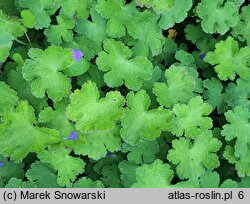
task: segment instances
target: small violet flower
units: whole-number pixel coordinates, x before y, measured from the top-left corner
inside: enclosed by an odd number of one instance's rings
[[[4,166],[4,162],[0,161],[0,168]]]
[[[106,157],[112,157],[116,155],[108,151],[107,152]]]
[[[239,76],[236,72],[235,75],[235,79],[239,78]]]
[[[83,57],[83,53],[79,50],[71,49],[73,53],[73,57],[76,62],[79,62],[82,57]]]
[[[77,140],[78,138],[77,132],[75,131],[73,131],[70,135],[63,139],[68,140]]]
[[[204,60],[204,59],[206,55],[207,54],[203,53],[200,55],[200,59],[203,60]]]

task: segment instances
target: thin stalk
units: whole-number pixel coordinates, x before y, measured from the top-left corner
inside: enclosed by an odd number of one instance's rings
[[[32,44],[28,35],[25,31],[24,33],[28,41],[30,46],[32,47]]]
[[[19,41],[16,37],[15,41],[23,45],[30,45],[26,43],[20,40]]]

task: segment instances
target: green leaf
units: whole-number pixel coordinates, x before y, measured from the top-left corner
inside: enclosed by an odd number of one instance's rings
[[[210,64],[215,66],[215,70],[218,75],[219,79],[224,81],[228,79],[233,80],[235,79],[235,73],[237,73],[242,79],[249,80],[250,78],[250,48],[248,47],[244,47],[240,49],[239,48],[238,42],[233,39],[233,38],[229,36],[225,41],[220,41],[220,42],[216,44],[216,48],[214,52],[208,52],[204,60]]]
[[[84,172],[85,164],[85,163],[82,159],[70,156],[70,150],[65,148],[58,148],[56,149],[46,150],[38,154],[38,157],[42,162],[47,163],[53,166],[53,167],[58,173],[57,179],[57,183],[61,186],[64,186],[69,187],[73,184],[71,182],[75,181],[78,175]]]
[[[85,74],[81,75],[77,78],[77,83],[80,87],[81,86],[85,83],[89,81],[91,81],[95,83],[98,88],[105,86],[106,86],[106,85],[103,79],[103,74],[104,76],[103,72],[98,69],[97,66],[93,65],[95,66],[91,66]]]
[[[124,160],[120,162],[118,166],[121,173],[121,177],[120,175],[122,185],[126,188],[128,188],[132,186],[136,181],[136,169],[138,166],[138,165],[128,161]]]
[[[160,27],[158,23],[159,17],[151,13],[150,21],[146,24],[143,32],[138,35],[138,40],[135,44],[133,48],[133,52],[139,56],[146,56],[146,58],[149,54],[149,51],[151,51],[152,56],[154,56],[159,55],[162,51],[163,45],[165,41],[165,39],[162,33],[162,29]],[[140,54],[141,52],[145,52],[145,54]]]
[[[223,125],[223,129],[221,134],[224,136],[227,141],[232,141],[230,140],[236,139],[235,146],[235,156],[240,157],[246,156],[248,151],[249,152],[250,152],[250,148],[249,147],[250,143],[250,139],[248,135],[250,131],[250,121],[249,123],[250,117],[250,113],[248,108],[244,108],[240,106],[238,106],[233,109],[235,110],[230,110],[225,113],[226,119],[230,124]]]
[[[74,37],[73,41],[72,41],[68,43],[63,42],[61,45],[61,46],[66,47],[72,49],[79,50],[84,54],[84,58],[89,61],[94,58],[97,53],[95,51],[95,46],[92,41],[83,36],[77,35]],[[80,61],[80,63],[81,65],[83,61]],[[74,63],[73,68],[75,64],[76,66],[76,63]]]
[[[28,10],[22,10],[20,14],[22,18],[22,21],[23,25],[27,27],[28,28],[34,28],[35,26],[36,21],[34,15]]]
[[[22,25],[19,18],[14,17],[10,17],[7,15],[1,10],[0,11],[0,18],[1,32],[8,33],[10,34],[15,38],[23,36],[24,32],[26,32],[27,29]]]
[[[57,188],[59,187],[57,183],[57,176],[53,169],[51,167],[44,163],[38,162],[34,162],[36,163],[32,163],[31,168],[27,170],[26,175],[26,176],[30,181],[34,182],[37,187],[40,188]]]
[[[229,179],[225,180],[220,186],[220,188],[238,188],[238,183],[236,181]]]
[[[201,187],[204,188],[219,188],[217,187],[224,188],[238,188],[238,184],[237,182],[230,179],[225,180],[220,186],[220,176],[217,172],[207,171],[207,172],[203,174],[200,178]]]
[[[166,83],[157,82],[155,83],[153,89],[153,93],[157,96],[157,100],[161,106],[170,107],[178,103],[187,103],[194,95],[194,91],[196,83],[195,79],[190,75],[186,68],[179,66],[172,65],[170,68],[165,70]]]
[[[60,16],[57,16],[57,21],[58,25],[50,25],[46,30],[45,28],[44,33],[47,38],[48,42],[53,45],[59,45],[63,42],[61,41],[69,42],[73,40],[73,32],[72,30],[75,26],[75,22],[72,20],[67,19]]]
[[[212,128],[212,120],[210,117],[206,117],[211,113],[213,107],[208,104],[209,103],[204,103],[201,97],[197,95],[197,97],[191,99],[188,103],[189,104],[178,104],[174,105],[173,110],[175,117],[173,120],[174,127],[171,132],[176,135],[179,136],[185,135],[185,137],[192,138],[194,138],[199,135],[206,130]]]
[[[246,178],[242,178],[240,183],[239,184],[239,188],[249,188],[250,186],[250,177],[244,177]]]
[[[174,26],[174,24],[182,22],[187,16],[189,14],[187,13],[191,8],[193,3],[192,0],[176,0],[175,2],[174,0],[174,5],[167,11],[162,14],[159,23],[160,27],[165,30]]]
[[[198,183],[195,181],[189,180],[191,181],[186,181],[180,182],[174,185],[170,184],[174,176],[174,172],[171,168],[169,164],[164,163],[160,160],[158,159],[151,164],[143,164],[143,165],[136,168],[136,183],[135,183],[130,187],[135,188],[193,188],[198,187]]]
[[[9,52],[12,46],[14,38],[13,37],[10,33],[7,33],[0,31],[0,63],[5,61],[9,55]]]
[[[124,155],[119,152],[119,153],[112,155],[114,156],[109,156],[102,158],[96,162],[95,163],[92,168],[93,168],[93,169],[97,174],[102,175],[102,170],[105,166],[109,166],[113,164],[117,164],[123,160],[126,159]],[[114,168],[116,173],[117,168],[115,167]]]
[[[102,182],[98,180],[96,181],[95,182],[88,178],[84,177],[83,177],[79,179],[74,183],[73,187],[76,188],[104,188],[104,186]]]
[[[218,113],[222,113],[226,110],[227,106],[225,103],[227,96],[224,92],[223,94],[223,86],[219,79],[213,78],[209,79],[207,79],[203,81],[203,85],[206,89],[202,95],[206,102],[210,104],[213,108],[213,111],[216,107],[218,112]]]
[[[227,145],[224,150],[223,155],[223,157],[227,159],[229,163],[233,164],[234,163],[238,160],[237,159],[234,153],[234,148],[232,146],[228,145]]]
[[[176,43],[175,43],[173,39],[169,38],[167,38],[166,37],[165,42],[163,46],[162,53],[159,55],[155,57],[159,62],[164,60],[164,65],[168,67],[169,67],[176,61],[175,58],[175,54],[178,49],[178,47]]]
[[[212,170],[219,166],[219,159],[216,153],[221,147],[221,142],[217,139],[212,137],[212,131],[205,131],[204,133],[196,137],[196,139],[192,142],[191,140],[183,138],[177,139],[172,142],[173,149],[169,150],[167,157],[173,164],[177,165],[176,170],[178,175],[180,179],[196,179],[204,173],[208,169]]]
[[[125,114],[122,119],[122,123],[121,135],[124,141],[129,144],[133,145],[138,144],[141,140],[145,140],[152,141],[159,137],[162,131],[170,130],[172,126],[171,124],[172,114],[169,110],[162,108],[164,107],[159,107],[156,109],[148,110],[150,103],[150,98],[144,90],[140,90],[140,91],[136,93],[132,92],[128,93],[127,98],[127,106]]]
[[[37,98],[32,94],[31,89],[30,83],[23,79],[22,74],[20,69],[19,68],[16,70],[10,70],[7,74],[7,78],[6,80],[8,84],[9,85],[14,89],[17,91],[17,96],[18,96],[20,100],[27,100],[32,107],[34,108],[36,113],[40,112],[42,109],[48,105],[47,102],[47,97],[41,98]],[[14,101],[13,98],[12,101]]]
[[[180,64],[181,66],[194,67],[192,68],[196,69],[196,66],[194,56],[186,51],[181,49],[182,50],[178,50],[175,54],[175,57],[179,62],[180,60]],[[175,64],[177,64],[176,62]]]
[[[98,53],[103,50],[102,45],[103,41],[107,38],[106,29],[106,20],[103,18],[102,18],[100,14],[99,15],[93,7],[90,11],[91,13],[91,17],[92,21],[87,20],[83,19],[78,20],[75,28],[76,32],[80,34],[93,43],[93,49],[94,49],[96,53]]]
[[[235,155],[235,151],[233,147],[228,145],[227,145],[223,154],[223,156],[227,159],[229,163],[235,164],[235,168],[239,177],[243,177],[250,176],[250,160],[249,162],[250,151],[248,150],[247,154],[244,156],[240,157],[236,157]]]
[[[55,101],[60,101],[64,97],[68,96],[71,87],[69,79],[61,72],[66,69],[72,65],[74,61],[72,51],[68,49],[56,46],[49,46],[45,51],[35,48],[31,48],[28,53],[31,59],[27,59],[24,64],[22,72],[24,79],[31,82],[32,93],[38,98],[43,98],[47,92],[48,97]]]
[[[183,181],[179,182],[174,185],[173,184],[173,188],[200,188],[200,186],[197,180],[189,180],[187,181]]]
[[[10,17],[5,14],[1,9],[0,12],[0,23],[1,27],[0,32],[0,63],[5,61],[8,56],[9,56],[9,52],[12,46],[13,41],[15,38],[23,36],[23,34],[26,32],[26,28],[21,24],[20,19],[19,19],[15,17]]]
[[[117,151],[121,149],[121,139],[119,133],[119,129],[120,128],[116,127],[114,129],[105,131],[102,131],[86,134],[85,135],[83,144],[78,145],[74,147],[74,152],[79,155],[88,155],[88,157],[97,160],[107,155],[107,151],[113,152]]]
[[[1,139],[0,148],[0,153],[4,155],[9,157],[16,162],[20,162],[22,160],[27,156],[29,152],[39,152],[49,145],[59,142],[59,137],[57,131],[46,128],[37,127],[37,123],[33,108],[29,105],[27,101],[21,101],[14,111],[5,114],[0,125],[0,141]]]
[[[98,54],[97,62],[98,68],[102,71],[106,72],[104,75],[104,80],[108,86],[113,87],[117,87],[125,84],[128,89],[135,90],[139,90],[143,84],[143,80],[150,80],[152,73],[153,68],[151,62],[144,57],[136,57],[131,59],[132,54],[131,50],[127,47],[121,42],[109,39],[104,41],[104,48],[106,52],[103,51]]]
[[[144,164],[136,169],[136,183],[131,186],[134,188],[167,188],[171,186],[171,184],[170,183],[173,177],[174,172],[171,168],[169,164],[166,164],[162,162],[163,161],[157,159],[151,164]]]
[[[202,175],[201,176],[199,180],[200,180],[201,186],[201,187],[206,188],[218,188],[219,186],[220,181],[220,177],[218,173],[216,172],[208,171],[206,172]]]
[[[202,26],[197,26],[190,24],[188,24],[185,29],[185,35],[186,39],[190,41],[203,53],[205,53],[215,48],[215,45],[218,40],[214,38],[212,34],[208,34],[203,31],[201,27]]]
[[[13,109],[15,105],[17,105],[19,99],[17,95],[16,91],[10,88],[11,87],[4,82],[0,81],[0,115],[1,115],[5,114],[9,112]]]
[[[67,114],[70,120],[76,122],[76,129],[81,131],[84,133],[88,133],[103,130],[109,130],[114,128],[115,124],[122,116],[124,111],[122,107],[124,104],[124,99],[118,91],[112,91],[107,93],[105,98],[100,99],[100,95],[97,86],[92,82],[88,82],[83,85],[81,90],[75,90],[73,94],[71,94],[70,99],[70,103],[67,109]]]
[[[74,126],[69,120],[66,115],[66,108],[68,104],[67,102],[62,101],[60,102],[55,104],[53,110],[51,107],[47,107],[45,108],[40,112],[39,117],[38,119],[39,123],[43,123],[44,126],[49,128],[54,129],[58,131],[61,139],[62,139],[69,135],[74,130]]]
[[[151,99],[151,107],[158,107],[158,105],[155,95],[153,93],[153,86],[155,83],[156,82],[161,80],[163,76],[163,72],[160,67],[156,66],[153,70],[151,79],[145,82],[143,85],[142,89],[144,89],[150,97]]]
[[[152,8],[154,12],[156,12],[158,14],[164,13],[168,11],[174,4],[174,0],[135,0],[135,2],[136,2],[138,6],[143,7],[143,6],[147,8]]]
[[[57,9],[59,8],[57,4],[57,0],[18,0],[19,7],[20,6],[28,10],[32,13],[35,18],[35,23],[36,21],[35,27],[36,29],[40,29],[49,27],[51,21],[50,16],[51,15],[56,12]]]
[[[79,62],[75,62],[72,66],[64,70],[64,74],[68,76],[79,76],[83,74],[88,71],[92,64],[88,61],[83,58],[81,58]]]
[[[238,10],[234,3],[229,1],[224,2],[224,0],[202,0],[198,5],[196,10],[198,15],[201,19],[201,25],[204,32],[213,34],[214,33],[218,33],[222,35],[226,33],[230,28],[235,26],[238,23],[239,19],[238,14]],[[212,11],[214,15],[210,15]]]
[[[234,3],[237,7],[239,7],[246,1],[244,0],[228,0]]]
[[[238,79],[236,80],[236,84],[234,83],[229,83],[227,87],[226,88],[226,96],[225,100],[228,105],[229,106],[233,108],[237,106],[241,106],[246,108],[250,108],[250,102],[249,98],[250,94],[250,80],[246,80]]]
[[[195,86],[193,92],[195,92],[194,94],[195,96],[195,93],[202,93],[203,91],[202,83],[202,79],[197,77],[199,77],[199,74],[197,70],[196,65],[194,61],[194,57],[189,53],[183,50],[180,50],[176,52],[176,59],[180,61],[180,62],[181,63],[177,62],[170,66],[181,66],[186,69],[190,76],[192,76],[195,81]]]
[[[120,188],[122,187],[120,179],[120,173],[117,165],[115,164],[111,164],[113,165],[103,167],[102,169],[102,173],[103,177],[102,176],[101,180],[105,185],[106,186],[110,188]]]
[[[96,11],[101,14],[101,16],[108,20],[107,23],[106,31],[109,36],[113,38],[117,38],[120,37],[125,36],[126,32],[127,31],[129,35],[136,39],[140,35],[142,35],[144,30],[145,30],[145,26],[150,19],[151,18],[148,11],[140,12],[136,9],[136,6],[135,1],[125,5],[126,1],[124,0],[99,0],[96,6]]]
[[[127,156],[128,160],[129,161],[138,164],[146,163],[150,163],[154,161],[156,158],[157,153],[158,155],[159,150],[159,146],[157,142],[158,141],[140,141],[136,146],[132,146],[128,144],[124,143],[123,142],[122,151],[124,152],[128,152]]]
[[[11,177],[14,177],[19,179],[23,179],[24,175],[24,169],[23,171],[24,166],[24,163],[15,163],[9,160],[8,158],[4,157],[0,154],[0,162],[3,162],[4,164],[4,166],[0,167],[0,180],[4,182],[8,181]]]
[[[243,0],[46,0],[0,0],[0,187],[23,188],[131,188],[135,187],[156,188],[237,188],[250,186],[250,142],[249,138],[250,126],[250,33],[250,5]],[[75,58],[78,50],[79,60]]]
[[[84,19],[88,17],[89,15],[89,11],[90,7],[92,4],[94,0],[59,0],[58,4],[61,8],[60,11],[60,15],[64,16],[68,18],[73,18],[73,17],[78,19],[79,18],[84,18]]]
[[[5,187],[6,188],[36,188],[38,187],[34,184],[36,183],[30,182],[32,181],[24,182],[20,179],[15,178],[11,178]]]
[[[250,22],[248,20],[250,17],[250,5],[246,6],[241,9],[241,18],[238,24],[234,27],[233,28],[233,32],[232,34],[237,37],[240,41],[246,41],[248,46],[250,46],[250,32],[249,34],[250,26]]]
[[[18,14],[18,11],[15,4],[15,0],[10,0],[6,1],[0,1],[0,6],[1,10],[3,10],[6,14],[10,15],[13,15]]]
[[[158,151],[157,157],[158,159],[165,160],[166,158],[167,152],[168,152],[170,148],[168,143],[169,143],[173,142],[171,141],[176,137],[169,132],[165,132],[163,133],[162,133],[161,137],[157,138],[156,140],[158,144],[159,148],[159,153]]]

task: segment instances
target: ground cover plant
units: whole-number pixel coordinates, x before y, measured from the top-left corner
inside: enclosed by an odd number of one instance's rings
[[[250,28],[250,1],[238,0],[72,0],[0,0],[0,187],[28,187],[33,188],[66,187],[111,188],[146,187],[156,188],[181,187],[225,187],[250,187]]]

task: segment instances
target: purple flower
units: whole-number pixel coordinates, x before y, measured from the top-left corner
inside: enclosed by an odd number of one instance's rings
[[[70,135],[63,139],[68,140],[77,140],[78,138],[77,132],[75,131],[73,131]]]
[[[108,151],[107,152],[106,157],[112,157],[116,155]]]
[[[204,59],[206,55],[207,54],[203,53],[200,55],[200,59],[203,60],[204,60]]]
[[[83,57],[83,53],[79,50],[72,49],[73,55],[73,57],[76,62],[79,62],[82,57]]]
[[[239,78],[239,76],[236,72],[235,75],[235,79]]]
[[[4,162],[0,161],[0,168],[4,166]]]

